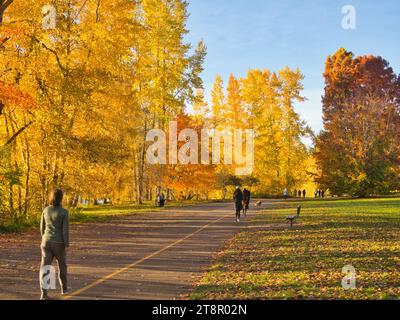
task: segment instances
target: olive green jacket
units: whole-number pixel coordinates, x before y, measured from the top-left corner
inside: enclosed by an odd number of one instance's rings
[[[69,214],[67,210],[61,207],[49,206],[43,210],[42,216],[41,218],[40,229],[42,237],[42,242],[46,242],[63,243],[67,248],[69,245]]]

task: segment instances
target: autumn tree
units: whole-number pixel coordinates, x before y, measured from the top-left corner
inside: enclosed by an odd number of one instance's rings
[[[179,0],[162,1],[158,0],[142,0],[135,13],[135,20],[139,27],[139,39],[132,46],[132,57],[137,63],[136,68],[137,72],[133,84],[134,95],[142,115],[140,129],[133,150],[134,181],[136,188],[136,199],[141,204],[145,188],[146,172],[155,168],[146,165],[145,154],[147,145],[145,140],[148,130],[155,128],[164,129],[168,127],[168,122],[184,111],[187,103],[192,103],[196,97],[196,89],[202,89],[202,82],[200,76],[207,48],[201,40],[191,55],[190,52],[191,45],[184,41],[184,37],[187,33],[186,22],[188,17],[187,8],[187,2]]]
[[[233,74],[231,74],[228,83],[227,88],[227,92],[226,107],[227,111],[225,115],[225,122],[224,124],[226,128],[244,129],[244,125],[246,121],[246,117],[244,107],[240,90],[240,83]]]
[[[76,205],[79,198],[108,197],[141,201],[149,194],[160,178],[160,171],[144,162],[145,137],[148,129],[166,126],[168,121],[184,110],[187,104],[196,100],[196,92],[202,88],[201,73],[206,50],[203,40],[191,51],[191,45],[185,42],[187,11],[187,3],[179,0],[169,1],[153,0],[133,1],[119,0],[115,1],[89,0],[52,1],[55,14],[55,27],[43,28],[43,7],[50,4],[45,0],[15,1],[0,1],[1,22],[0,27],[0,116],[3,122],[0,127],[2,204],[7,203],[6,210],[26,219],[29,211],[34,218],[46,203],[46,196],[50,187],[59,186],[65,190],[67,204]]]
[[[296,185],[305,183],[311,179],[307,173],[307,169],[304,165],[310,155],[301,138],[309,134],[309,130],[294,109],[294,102],[304,100],[301,94],[303,77],[299,70],[292,70],[285,68],[278,73],[274,73],[267,70],[249,70],[246,77],[236,79],[234,75],[230,76],[226,92],[221,78],[217,77],[215,81],[211,96],[213,114],[211,118],[218,129],[225,129],[232,130],[236,128],[254,130],[255,136],[255,166],[253,175],[249,177],[241,177],[243,181],[252,181],[256,179],[259,183],[255,186],[259,193],[280,194],[285,187],[291,188]],[[223,189],[224,183],[228,183],[233,179],[223,178],[234,175],[234,166],[228,166],[220,165],[218,173],[219,184]]]
[[[220,125],[224,118],[227,112],[226,109],[226,104],[224,90],[224,86],[222,78],[218,75],[215,79],[212,90],[211,95],[211,109],[212,115],[211,119],[213,127],[216,128]]]
[[[329,188],[333,194],[348,194],[358,196],[366,196],[376,194],[386,194],[399,188],[399,164],[400,150],[397,142],[400,134],[399,77],[395,74],[387,61],[380,57],[370,56],[355,57],[352,53],[340,48],[334,55],[328,57],[324,74],[326,86],[323,99],[324,129],[316,141],[317,150],[316,155],[318,163],[321,169],[321,173],[317,180],[324,188]]]

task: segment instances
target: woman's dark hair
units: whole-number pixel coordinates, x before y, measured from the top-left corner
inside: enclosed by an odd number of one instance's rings
[[[50,192],[48,200],[49,201],[49,205],[56,206],[56,207],[60,207],[62,203],[63,197],[63,193],[61,189],[55,189]]]

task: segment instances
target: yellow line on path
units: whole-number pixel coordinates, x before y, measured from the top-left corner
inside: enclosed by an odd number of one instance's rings
[[[112,273],[76,291],[62,298],[62,300],[68,300],[83,293],[92,288],[124,272],[131,268],[135,267],[140,264],[150,259],[175,246],[193,236],[200,232],[206,228],[232,215],[230,214],[222,217],[204,226],[192,233],[157,251],[131,264],[119,269]]]

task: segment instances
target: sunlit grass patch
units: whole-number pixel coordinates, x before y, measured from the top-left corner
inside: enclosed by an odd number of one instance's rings
[[[192,298],[205,299],[400,299],[400,199],[369,199],[367,200],[356,200],[281,202],[272,205],[252,220],[258,227],[256,232],[250,228],[239,234],[219,258],[216,265],[200,282],[193,293]],[[357,272],[357,287],[354,291],[342,289],[342,268],[347,265],[353,265]],[[295,214],[297,205],[303,206],[300,218],[291,229],[285,218],[289,215]]]
[[[171,201],[167,202],[164,208],[157,207],[153,201],[146,202],[141,205],[132,203],[123,204],[119,205],[103,205],[84,208],[77,209],[83,215],[89,217],[96,217],[100,218],[108,216],[114,216],[125,215],[150,212],[161,211],[170,208],[174,208],[192,205],[201,203],[205,203],[209,201],[200,201],[193,200],[191,201]]]

